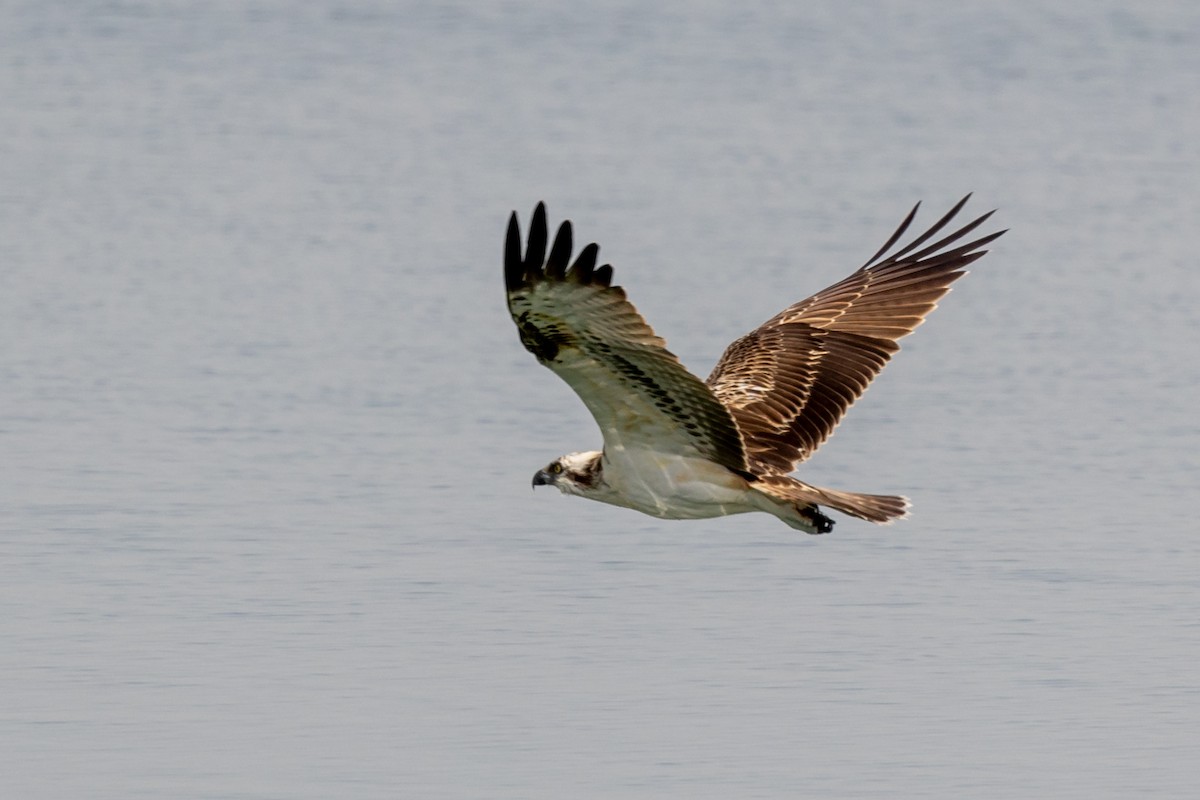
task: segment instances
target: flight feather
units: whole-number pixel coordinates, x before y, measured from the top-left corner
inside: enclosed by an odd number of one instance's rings
[[[621,287],[611,285],[612,266],[597,266],[598,246],[588,243],[572,264],[572,223],[564,221],[550,245],[544,205],[539,203],[532,216],[527,244],[522,254],[519,225],[515,212],[510,219],[505,245],[505,275],[509,310],[525,347],[573,388],[588,407],[602,431],[606,448],[643,447],[665,453],[702,456],[737,472],[746,472],[747,464],[740,434],[731,414],[710,387],[683,366],[630,303]]]
[[[729,408],[742,434],[752,472],[785,475],[817,450],[899,347],[897,340],[912,332],[936,306],[955,280],[965,274],[965,267],[987,252],[981,249],[1004,232],[963,241],[993,213],[986,213],[929,245],[924,244],[941,232],[966,204],[967,195],[929,229],[895,253],[887,254],[910,226],[920,205],[916,205],[883,247],[857,271],[828,288],[786,308],[757,329],[730,344],[707,380],[717,397]]]

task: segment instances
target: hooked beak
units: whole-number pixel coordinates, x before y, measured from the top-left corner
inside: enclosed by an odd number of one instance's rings
[[[543,470],[539,470],[533,477],[531,486],[535,488],[538,486],[549,485],[553,485],[553,482],[550,476]]]

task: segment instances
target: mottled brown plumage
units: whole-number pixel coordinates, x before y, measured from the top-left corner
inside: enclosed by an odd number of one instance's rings
[[[980,249],[1001,235],[1003,230],[950,249],[991,216],[990,211],[930,246],[915,250],[943,229],[968,200],[969,194],[924,234],[892,256],[882,256],[900,238],[914,219],[919,203],[878,253],[856,272],[832,286],[785,309],[756,330],[730,344],[706,382],[730,410],[744,438],[752,472],[784,475],[812,456],[899,347],[897,340],[915,330],[956,280],[965,274],[964,268],[987,252]]]
[[[700,518],[761,509],[814,534],[829,531],[834,523],[817,508],[823,504],[871,522],[886,523],[905,514],[908,502],[902,497],[844,492],[811,486],[786,475],[818,449],[898,348],[897,340],[915,330],[950,287],[1003,231],[964,242],[992,213],[984,215],[928,245],[962,209],[969,194],[926,232],[892,254],[887,254],[913,222],[919,203],[880,250],[864,266],[840,282],[789,307],[729,346],[705,383],[685,369],[627,299],[623,288],[611,285],[612,266],[597,266],[598,246],[589,243],[571,264],[573,240],[570,221],[562,223],[551,245],[543,203],[535,209],[524,254],[515,211],[510,219],[505,249],[505,275],[508,306],[525,347],[576,390],[602,429],[604,451],[566,455],[535,475],[534,485],[552,484],[567,492],[669,518]]]

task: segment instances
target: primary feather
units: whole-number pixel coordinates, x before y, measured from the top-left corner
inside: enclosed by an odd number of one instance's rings
[[[604,450],[563,456],[535,475],[534,485],[552,484],[567,492],[669,518],[699,518],[758,510],[774,514],[792,526],[815,533],[827,532],[834,525],[817,507],[823,505],[881,524],[906,514],[905,498],[821,489],[786,476],[822,444],[899,347],[897,340],[913,331],[1001,231],[970,240],[969,235],[992,215],[986,213],[929,245],[966,204],[969,194],[923,234],[889,255],[915,218],[918,203],[880,250],[848,278],[789,307],[728,347],[706,382],[686,370],[612,281],[612,266],[598,266],[598,245],[587,244],[572,263],[572,223],[563,221],[551,244],[543,203],[534,210],[524,253],[516,212],[510,218],[505,248],[505,276],[508,306],[524,346],[575,390],[600,426]]]
[[[832,286],[789,307],[728,347],[707,381],[719,399],[730,409],[744,438],[752,470],[787,474],[816,451],[899,347],[897,340],[913,331],[935,307],[954,282],[965,274],[965,267],[986,253],[982,248],[1002,234],[1003,230],[945,250],[961,241],[995,212],[986,213],[923,250],[913,251],[944,228],[967,202],[966,196],[922,236],[891,256],[884,255],[909,227],[920,204],[913,209],[882,249],[857,271]]]

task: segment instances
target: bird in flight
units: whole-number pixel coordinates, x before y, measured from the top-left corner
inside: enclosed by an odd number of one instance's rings
[[[993,212],[985,214],[932,242],[966,205],[969,194],[923,234],[889,254],[915,218],[919,202],[878,252],[849,277],[789,307],[729,346],[705,382],[687,370],[615,285],[611,265],[598,266],[598,245],[586,244],[572,262],[573,238],[571,221],[564,221],[550,244],[544,203],[534,209],[524,252],[516,211],[509,220],[504,255],[508,307],[524,347],[575,390],[601,428],[603,449],[560,456],[533,476],[533,486],[553,485],[564,493],[620,506],[665,519],[697,519],[757,511],[772,514],[793,528],[814,534],[830,532],[834,523],[821,506],[881,525],[906,516],[910,504],[905,497],[842,491],[814,486],[790,476],[797,465],[811,457],[898,348],[897,340],[912,332],[1001,231],[964,242]]]

